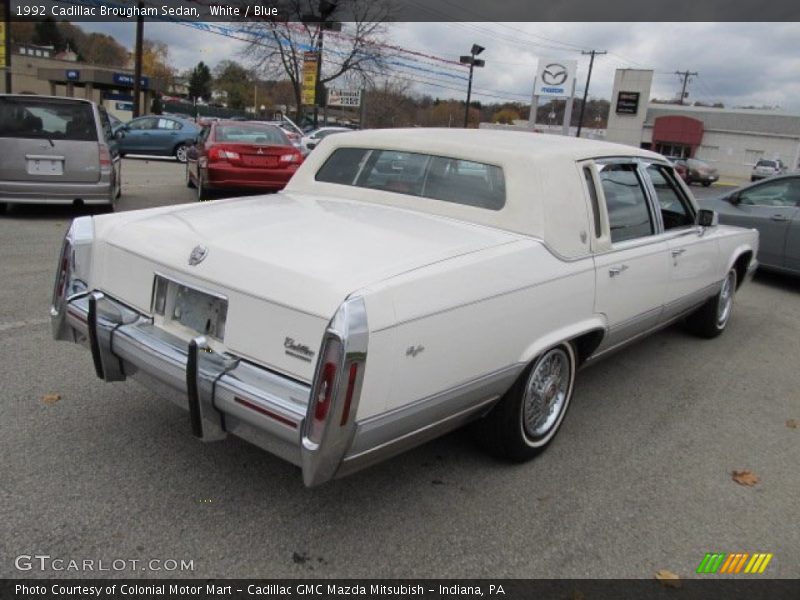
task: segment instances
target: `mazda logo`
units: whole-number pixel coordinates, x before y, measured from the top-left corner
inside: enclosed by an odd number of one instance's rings
[[[555,86],[563,84],[568,79],[568,71],[566,67],[557,63],[552,63],[547,65],[542,73],[542,79],[545,84]]]

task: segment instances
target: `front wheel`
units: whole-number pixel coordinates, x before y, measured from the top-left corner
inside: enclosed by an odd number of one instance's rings
[[[178,161],[182,163],[187,163],[187,153],[188,149],[186,144],[180,144],[174,149],[174,154]]]
[[[709,187],[711,184],[711,182],[709,181],[704,181],[702,185],[705,187]]]
[[[719,336],[725,329],[732,313],[735,293],[738,279],[736,268],[731,268],[724,279],[719,293],[708,300],[694,313],[687,318],[686,323],[690,331],[698,336],[710,339]]]
[[[565,342],[547,350],[527,367],[512,387],[489,414],[478,425],[480,440],[493,454],[519,462],[526,461],[541,453],[552,440],[560,427],[569,406],[573,392],[576,368],[576,357],[574,348],[571,343]]]

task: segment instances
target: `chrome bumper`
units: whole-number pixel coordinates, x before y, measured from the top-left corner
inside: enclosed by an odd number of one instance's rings
[[[54,338],[85,344],[90,348],[97,376],[107,381],[119,381],[131,376],[189,411],[192,433],[204,441],[222,440],[230,432],[298,466],[303,465],[302,434],[311,387],[232,356],[213,352],[201,335],[188,343],[153,325],[151,319],[98,292],[71,297],[60,312],[52,312]]]

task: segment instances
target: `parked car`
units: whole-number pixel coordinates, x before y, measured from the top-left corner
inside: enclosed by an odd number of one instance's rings
[[[0,209],[9,203],[84,204],[89,205],[100,204],[113,208],[121,193],[121,162],[107,113],[104,108],[88,100],[47,96],[0,94],[0,137],[2,144],[0,155]]]
[[[772,160],[762,159],[755,164],[751,174],[751,182],[783,174],[787,171],[787,169],[783,162],[779,159]]]
[[[720,197],[700,200],[700,205],[717,211],[722,223],[758,229],[760,236],[759,264],[765,268],[800,275],[800,173],[794,173],[751,184]]]
[[[194,145],[189,148],[187,155],[186,182],[188,187],[196,189],[198,200],[207,200],[210,192],[221,190],[253,190],[276,191],[282,189],[297,170],[303,159],[299,150],[292,145],[285,134],[279,127],[264,123],[232,121],[218,121],[205,128]]]
[[[186,151],[201,132],[201,128],[191,120],[178,117],[151,115],[134,119],[125,124],[117,133],[120,151],[123,156],[127,154],[136,154],[162,156],[173,156],[181,162],[186,162]]]
[[[719,180],[718,172],[716,168],[703,161],[692,158],[684,158],[675,160],[676,168],[685,170],[684,181],[689,185],[696,182],[701,184],[706,187]]]
[[[688,173],[688,168],[684,159],[680,157],[666,157],[674,169],[676,174],[682,179],[686,181]]]
[[[698,210],[691,195],[662,156],[636,148],[581,139],[503,131],[417,128],[345,133],[331,137],[309,157],[278,196],[241,198],[202,206],[174,206],[75,220],[67,234],[58,269],[51,313],[56,339],[80,342],[90,348],[97,376],[110,382],[138,376],[189,411],[193,434],[208,441],[235,434],[301,467],[305,484],[314,485],[353,472],[476,419],[482,441],[495,453],[518,462],[540,453],[557,433],[572,399],[577,369],[679,319],[704,338],[717,336],[730,324],[735,292],[757,265],[758,232],[718,224],[714,211]]]
[[[351,129],[344,127],[322,127],[312,131],[302,137],[301,143],[306,151],[311,151],[318,145],[320,141],[329,135],[351,131]]]

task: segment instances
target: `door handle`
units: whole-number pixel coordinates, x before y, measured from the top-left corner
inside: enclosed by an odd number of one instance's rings
[[[771,217],[771,220],[778,222],[784,222],[790,220],[785,216],[780,214],[776,214]]]
[[[672,257],[676,258],[680,256],[686,252],[685,248],[681,248],[679,249],[675,249],[671,250],[671,253]]]
[[[623,264],[622,265],[610,267],[609,270],[609,276],[613,278],[628,269],[628,265]]]

